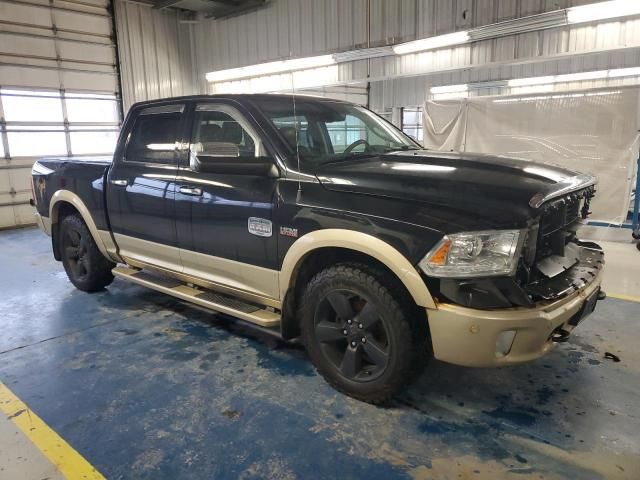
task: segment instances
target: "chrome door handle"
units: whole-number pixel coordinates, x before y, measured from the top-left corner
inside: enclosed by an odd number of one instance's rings
[[[111,179],[110,182],[111,184],[119,186],[127,186],[128,184],[128,180],[122,179]]]
[[[178,189],[181,194],[195,196],[201,196],[202,194],[202,190],[201,188],[193,187],[189,187],[183,186]]]

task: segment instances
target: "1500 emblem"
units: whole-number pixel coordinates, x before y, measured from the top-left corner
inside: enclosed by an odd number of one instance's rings
[[[266,219],[255,217],[249,217],[248,222],[248,229],[249,233],[257,236],[266,237],[272,237],[272,222]]]
[[[280,229],[280,235],[296,238],[298,237],[298,229],[294,228],[281,226]]]

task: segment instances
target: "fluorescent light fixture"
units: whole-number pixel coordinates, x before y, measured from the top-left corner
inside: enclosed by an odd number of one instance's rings
[[[539,77],[533,77],[516,79],[508,80],[507,85],[509,87],[517,87],[526,86],[541,85],[550,84],[555,82],[555,76],[543,76]]]
[[[288,90],[295,87],[295,89],[326,86],[337,83],[339,80],[339,67],[335,65],[325,67],[302,70],[300,71],[292,72],[292,78],[293,82],[291,86]]]
[[[431,87],[430,92],[433,94],[460,93],[463,92],[467,92],[469,88],[468,84],[459,84],[455,85],[451,85]]]
[[[451,93],[433,94],[432,96],[432,100],[436,101],[441,100],[447,100],[467,98],[469,96],[469,92],[467,91],[463,91],[465,92],[455,92]]]
[[[464,98],[468,97],[469,88],[469,84],[458,84],[456,85],[451,85],[431,87],[430,91],[433,100],[444,100],[460,98]]]
[[[602,70],[598,71],[594,71],[582,72],[570,74],[557,75],[555,78],[554,83],[567,82],[582,81],[595,80],[600,79],[607,78],[608,74],[608,70]]]
[[[333,55],[322,55],[320,56],[308,57],[286,60],[277,61],[230,69],[210,72],[205,75],[208,82],[219,82],[274,74],[321,67],[332,65],[337,63]]]
[[[609,70],[601,70],[549,76],[512,79],[507,81],[507,86],[512,88],[517,87],[523,87],[547,85],[558,83],[596,80],[610,78],[616,78],[640,75],[640,67],[625,68]]]
[[[436,36],[400,44],[393,46],[393,50],[396,54],[401,55],[416,52],[436,49],[444,47],[467,43],[470,39],[469,32],[465,31],[461,31],[448,34]]]
[[[469,91],[483,89],[508,87],[512,89],[510,93],[522,95],[540,93],[553,93],[555,84],[561,83],[619,78],[626,77],[640,77],[640,66],[616,69],[591,71],[557,75],[512,79],[505,81],[482,82],[431,87],[430,91],[433,100],[443,100],[468,97]],[[570,98],[582,96],[607,95],[611,92],[597,93],[559,94],[554,96],[530,97],[524,99],[503,99],[493,100],[497,103],[533,100],[551,98]]]
[[[573,7],[567,9],[567,20],[569,24],[583,23],[621,17],[636,15],[640,15],[640,1],[636,0],[612,0],[603,2]]]
[[[620,90],[615,91],[597,92],[567,94],[557,94],[526,97],[512,98],[502,98],[491,100],[495,103],[518,103],[553,99],[557,99],[578,98],[583,97],[604,96],[620,94]]]
[[[609,71],[609,78],[616,78],[630,76],[636,76],[640,75],[640,67],[630,67],[632,68],[627,68],[613,69]]]
[[[521,94],[519,95],[526,94],[543,93],[554,92],[554,84],[549,83],[547,84],[543,84],[528,86],[512,87],[511,93],[514,94]]]

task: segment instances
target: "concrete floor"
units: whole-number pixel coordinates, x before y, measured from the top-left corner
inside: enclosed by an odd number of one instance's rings
[[[49,239],[34,229],[0,232],[0,320],[0,380],[108,479],[242,478],[358,478],[589,479],[640,478],[640,349],[640,304],[609,297],[569,340],[542,359],[523,366],[499,369],[468,369],[433,361],[425,374],[389,408],[377,408],[351,399],[334,391],[316,374],[302,349],[284,345],[222,318],[154,292],[117,280],[106,291],[91,295],[75,290],[51,255]],[[18,467],[21,479],[56,478],[43,470],[38,455],[3,418],[0,422],[0,479],[14,479]],[[640,296],[638,277],[621,280],[640,263],[640,253],[630,244],[608,257],[607,288],[625,288],[617,294]],[[603,358],[605,351],[621,356],[618,364]],[[16,457],[34,459],[16,467]]]
[[[4,415],[0,414],[0,478],[5,479],[38,479],[61,480],[64,478],[54,464],[50,462],[38,448]]]

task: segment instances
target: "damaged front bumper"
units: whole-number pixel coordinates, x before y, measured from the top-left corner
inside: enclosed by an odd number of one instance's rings
[[[493,309],[479,309],[448,303],[439,303],[436,310],[428,310],[428,319],[435,358],[455,364],[476,367],[484,367],[508,365],[526,362],[540,357],[550,350],[556,341],[563,341],[578,323],[594,309],[599,296],[604,260],[602,251],[594,244],[582,244],[579,263],[562,274],[530,287],[537,289],[528,293],[543,299],[531,306]]]

